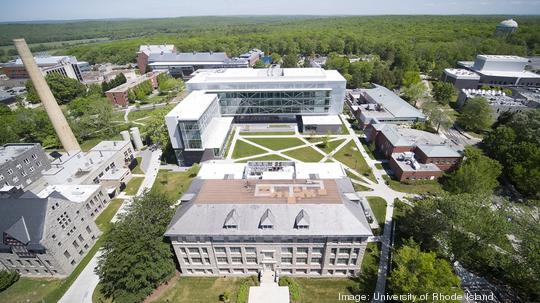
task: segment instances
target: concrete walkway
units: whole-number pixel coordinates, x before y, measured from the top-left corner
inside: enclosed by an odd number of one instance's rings
[[[99,282],[99,276],[94,271],[97,266],[99,256],[102,254],[98,251],[59,301],[59,303],[92,303],[92,296],[95,289]],[[147,170],[144,176],[145,178],[142,183],[137,192],[137,196],[142,195],[145,191],[150,189],[155,181],[160,165],[160,159],[162,152],[159,148],[158,150],[152,152]],[[122,192],[116,197],[124,200],[124,201],[111,221],[113,223],[118,221],[119,216],[126,212],[126,208],[133,200],[133,196],[129,196]]]

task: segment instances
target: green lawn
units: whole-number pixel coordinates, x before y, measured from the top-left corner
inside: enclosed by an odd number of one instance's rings
[[[324,156],[311,147],[306,147],[296,149],[283,153],[286,155],[296,159],[303,162],[317,162],[321,160]]]
[[[283,131],[279,132],[240,132],[239,134],[242,136],[264,136],[283,135],[294,135],[295,133],[296,132],[288,131]]]
[[[350,289],[358,285],[354,278],[294,278],[300,286],[301,292],[301,303],[319,303],[338,302],[338,294],[351,294]]]
[[[144,173],[141,168],[142,158],[143,157],[136,157],[137,165],[132,171],[133,174],[144,174]]]
[[[383,169],[383,165],[380,163],[375,163],[375,167],[379,169]]]
[[[380,243],[370,242],[367,246],[361,266],[361,272],[358,278],[359,287],[359,291],[354,293],[372,295],[375,289],[376,284],[377,280],[378,269],[380,257]]]
[[[317,147],[327,154],[328,154],[330,153],[346,140],[344,139],[340,139],[338,140],[330,141],[326,144],[327,145],[323,147],[319,146],[323,144],[318,144]]]
[[[137,192],[144,179],[143,177],[133,177],[128,183],[125,188],[124,191],[126,195],[135,195]]]
[[[375,196],[371,196],[367,197],[368,202],[378,223],[379,223],[381,233],[381,235],[383,230],[385,222],[386,210],[386,202],[383,198]]]
[[[388,176],[384,175],[383,178],[384,178],[389,187],[397,191],[415,194],[427,194],[429,193],[434,194],[443,192],[441,184],[434,180],[424,180],[416,181],[408,183],[403,183],[396,180],[392,179]]]
[[[333,157],[340,162],[344,164],[350,168],[355,170],[361,174],[376,182],[376,180],[370,168],[367,164],[365,160],[358,150],[354,142],[352,140],[339,150]]]
[[[244,163],[250,161],[286,161],[289,159],[284,158],[274,154],[270,154],[270,155],[263,156],[255,158],[247,159],[249,160],[237,161]]]
[[[208,303],[219,302],[219,295],[226,291],[228,291],[231,295],[230,303],[235,303],[239,286],[243,279],[241,278],[218,278],[212,277],[204,278],[180,277],[174,286],[166,291],[163,295],[153,302],[156,303]]]
[[[241,140],[237,140],[234,148],[232,157],[233,159],[237,159],[256,155],[266,153],[266,151],[257,147],[254,146]]]
[[[107,206],[102,212],[96,219],[95,222],[98,227],[103,233],[107,232],[110,228],[111,224],[110,222],[120,207],[122,205],[123,201],[122,199],[112,199]]]
[[[250,138],[245,140],[247,140],[255,143],[275,151],[281,150],[297,146],[305,145],[305,142],[297,138]]]
[[[153,185],[152,190],[160,191],[166,194],[171,200],[176,201],[180,198],[181,195],[189,186],[193,177],[189,171],[185,172],[174,172],[167,170],[159,170],[156,180]]]
[[[23,302],[36,303],[41,302],[41,299],[47,296],[61,285],[63,280],[59,279],[41,278],[42,279],[34,278],[29,278],[21,277],[18,281],[8,288],[0,293],[0,302],[5,303],[18,303]]]

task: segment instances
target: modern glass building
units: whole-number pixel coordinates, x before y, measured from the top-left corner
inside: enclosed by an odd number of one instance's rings
[[[342,112],[345,93],[346,80],[335,70],[326,70],[318,68],[272,68],[268,69],[241,69],[205,70],[198,72],[187,84],[188,91],[202,90],[219,95],[220,113],[225,116],[243,117],[250,116],[277,116],[294,117],[298,115],[337,115]]]
[[[203,160],[219,158],[224,151],[224,146],[231,127],[233,117],[222,117],[219,111],[218,97],[214,94],[207,94],[201,90],[190,94],[178,105],[173,110],[167,114],[165,118],[172,145],[175,151],[179,164],[189,164]]]
[[[241,122],[257,122],[290,121],[299,122],[299,129],[303,130],[303,125],[309,125],[309,131],[323,133],[340,131],[341,122],[337,116],[342,112],[345,95],[346,80],[335,70],[326,70],[319,68],[290,68],[286,69],[276,68],[264,69],[237,68],[227,69],[198,70],[186,84],[190,94],[165,117],[173,148],[175,149],[179,163],[188,165],[192,163],[222,157],[232,121]],[[312,121],[324,121],[320,126]],[[302,123],[304,117],[311,122]]]

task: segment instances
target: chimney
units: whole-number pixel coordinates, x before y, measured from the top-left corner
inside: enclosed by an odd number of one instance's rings
[[[33,56],[24,39],[14,39],[13,41],[30,78],[31,79],[45,109],[58,137],[59,138],[64,149],[69,152],[72,151],[81,150],[81,149],[72,131],[54,97],[34,59]]]

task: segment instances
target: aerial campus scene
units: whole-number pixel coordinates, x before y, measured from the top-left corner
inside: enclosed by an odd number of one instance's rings
[[[5,0],[0,2],[0,303],[101,303],[176,302],[181,303],[472,302],[496,303],[540,302],[540,1],[326,0],[223,1],[121,0],[117,1]]]

